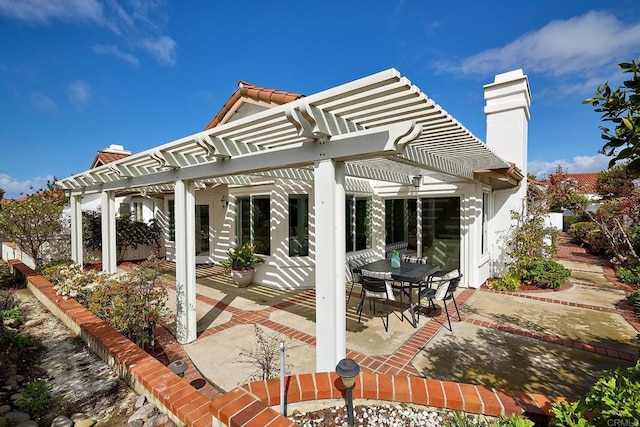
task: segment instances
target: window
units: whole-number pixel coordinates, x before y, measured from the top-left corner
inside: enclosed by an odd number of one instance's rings
[[[251,243],[256,247],[256,252],[265,255],[270,255],[270,201],[269,196],[254,196],[250,197],[238,197],[238,213],[237,228],[238,244]]]
[[[440,198],[423,198],[421,202],[422,206],[422,237],[423,255],[428,256],[430,262],[439,266],[444,271],[448,271],[460,268],[460,246],[461,240],[460,223],[460,197],[442,197]]]
[[[371,248],[372,244],[372,234],[371,230],[372,214],[371,198],[357,198],[353,196],[347,196],[345,202],[345,213],[346,251],[348,252],[361,250]]]
[[[139,222],[143,221],[143,203],[139,202],[134,202],[133,205],[132,216],[132,220],[135,221],[139,221]]]
[[[488,220],[489,198],[489,192],[483,192],[482,197],[482,220],[481,243],[481,254],[486,254],[488,250]]]
[[[408,249],[412,251],[417,251],[417,199],[390,199],[385,201],[385,244],[408,241]]]
[[[119,217],[124,218],[128,218],[131,216],[130,205],[129,203],[121,203],[119,207]]]
[[[175,200],[168,200],[168,240],[171,241],[175,241]]]
[[[308,256],[308,195],[289,195],[289,257],[304,256]]]
[[[209,240],[209,205],[196,205],[195,210],[196,248],[196,256],[208,256],[210,251]]]

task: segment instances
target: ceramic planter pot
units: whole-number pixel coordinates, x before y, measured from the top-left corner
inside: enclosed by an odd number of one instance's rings
[[[236,286],[241,287],[248,287],[253,277],[255,270],[252,269],[248,270],[231,270],[231,276]]]

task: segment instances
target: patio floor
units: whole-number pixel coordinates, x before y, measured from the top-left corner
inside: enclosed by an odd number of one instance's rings
[[[636,337],[640,326],[625,300],[625,290],[605,278],[605,268],[579,248],[561,241],[558,259],[572,270],[571,286],[559,291],[502,293],[485,290],[459,289],[456,295],[463,321],[452,320],[453,333],[441,326],[447,319],[441,307],[429,316],[421,316],[418,328],[413,328],[408,321],[401,321],[398,306],[390,316],[389,332],[385,332],[382,322],[383,306],[373,317],[366,304],[361,323],[357,322],[356,308],[359,302],[359,288],[355,289],[347,308],[347,356],[356,360],[364,370],[386,374],[413,375],[572,398],[582,396],[605,369],[631,366],[637,358],[638,348]],[[255,325],[275,340],[286,339],[287,373],[295,374],[315,371],[315,295],[313,290],[281,291],[254,285],[247,288],[236,288],[218,267],[199,266],[197,270],[197,292],[198,340],[182,347],[187,356],[203,377],[218,389],[227,391],[251,380],[255,366],[240,355],[256,347]],[[170,284],[171,301],[176,301]],[[456,312],[451,304],[449,312]]]

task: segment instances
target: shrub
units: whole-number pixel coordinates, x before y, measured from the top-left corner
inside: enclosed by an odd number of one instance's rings
[[[592,253],[597,254],[607,254],[610,250],[610,245],[609,240],[603,231],[599,228],[595,228],[587,232],[586,238],[586,242],[589,246]]]
[[[63,295],[71,297],[75,299],[80,303],[86,306],[91,299],[91,295],[96,288],[110,277],[109,273],[92,270],[82,270],[80,266],[76,264],[66,265],[64,263],[44,268],[41,274],[51,282],[59,295]]]
[[[122,332],[131,340],[142,346],[151,339],[149,329],[167,315],[166,302],[168,298],[168,292],[159,282],[160,277],[154,262],[147,262],[133,268],[131,273],[114,276],[102,282],[93,290],[88,308],[99,317],[108,322],[115,329]]]
[[[637,363],[634,367],[605,371],[602,376],[594,385],[585,397],[576,402],[565,402],[553,403],[552,412],[555,416],[551,421],[551,426],[610,426],[612,420],[618,421],[618,425],[634,426],[640,418],[640,368]]]
[[[511,272],[507,272],[502,278],[492,281],[488,283],[488,288],[501,291],[519,291],[521,286],[520,278]]]
[[[521,264],[521,282],[527,284],[541,288],[549,288],[553,289],[558,288],[564,284],[566,280],[570,275],[570,271],[554,260],[548,260],[541,258],[533,258]]]
[[[22,397],[16,402],[19,408],[23,411],[33,415],[36,412],[44,409],[49,401],[50,393],[50,388],[47,383],[39,379],[37,379],[27,383],[25,388],[22,392]]]
[[[598,225],[594,222],[578,222],[571,225],[568,230],[568,234],[571,239],[572,243],[580,245],[587,244],[587,235],[591,230],[598,229]]]
[[[4,329],[4,320],[9,319],[11,315],[15,316],[15,310],[19,311],[21,315],[23,313],[18,306],[19,301],[15,295],[15,289],[4,290],[0,289],[0,334]]]
[[[640,284],[640,264],[632,267],[623,267],[621,266],[616,269],[616,275],[621,282],[629,284]]]
[[[635,310],[640,310],[640,290],[637,290],[633,292],[627,297],[627,300],[631,306],[633,306]]]

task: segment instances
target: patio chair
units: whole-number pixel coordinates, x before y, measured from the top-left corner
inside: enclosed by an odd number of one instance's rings
[[[435,301],[442,301],[446,312],[449,331],[453,331],[447,306],[447,301],[452,300],[460,322],[461,318],[454,294],[461,280],[462,276],[457,269],[451,271],[440,277],[432,277],[427,283],[428,287],[426,286],[419,290],[418,307],[418,320],[421,309],[421,302],[422,298],[428,298],[428,313],[432,306],[435,310]],[[435,289],[431,286],[438,285]]]
[[[361,273],[354,271],[363,265],[367,264],[367,260],[363,257],[355,257],[347,261],[351,277],[350,280],[351,285],[348,297],[347,302],[348,303],[352,294],[355,285],[360,283],[360,279]]]
[[[357,310],[358,314],[358,323],[360,323],[365,298],[369,298],[370,310],[371,308],[371,301],[373,298],[373,314],[375,314],[375,309],[376,301],[384,301],[385,307],[386,323],[383,318],[383,324],[387,333],[388,331],[389,321],[390,301],[396,301],[391,284],[391,273],[381,273],[362,270],[360,278],[362,289],[360,297],[361,299]]]
[[[428,258],[427,256],[421,257],[410,255],[403,254],[402,256],[401,254],[401,261],[405,262],[421,264],[427,264],[428,262]]]

